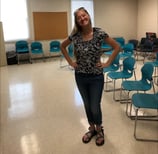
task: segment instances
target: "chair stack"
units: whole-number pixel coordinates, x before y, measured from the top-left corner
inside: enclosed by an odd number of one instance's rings
[[[123,69],[119,71],[114,71],[110,72],[107,74],[107,78],[111,79],[113,82],[113,89],[107,89],[104,91],[110,91],[108,92],[112,91],[113,93],[113,99],[116,101],[120,101],[120,99],[116,99],[115,93],[117,90],[121,90],[121,86],[120,88],[116,88],[116,80],[120,79],[123,80],[121,81],[126,80],[130,78],[134,75],[135,79],[136,79],[134,67],[135,67],[135,59],[132,57],[127,57],[129,58],[125,58],[123,61]],[[105,83],[107,84],[107,82]],[[107,87],[107,85],[105,86]]]
[[[134,138],[139,141],[143,141],[158,142],[158,136],[155,136],[155,138],[146,137],[144,133],[144,137],[140,137],[142,136],[139,129],[141,124],[138,125],[139,120],[158,121],[158,91],[156,91],[155,85],[158,85],[158,39],[156,38],[145,37],[140,40],[140,44],[138,40],[134,39],[129,40],[128,43],[123,43],[119,42],[122,52],[119,53],[119,58],[117,57],[109,67],[103,69],[105,75],[106,73],[105,80],[105,87],[104,92],[114,92],[112,97],[114,101],[118,101],[122,104],[125,104],[125,114],[130,120],[134,120]],[[135,71],[137,63],[139,51],[143,57],[143,62],[139,73],[137,70],[139,81],[136,77]],[[149,55],[153,55],[156,54],[156,59],[151,61]],[[113,83],[113,88],[108,87],[110,82]],[[116,91],[120,92],[119,93],[120,97],[116,96]],[[103,48],[109,47],[105,44],[103,44]],[[116,80],[122,79],[120,83]],[[108,55],[111,55],[112,51],[110,51]],[[118,87],[121,83],[120,88]],[[138,74],[141,73],[141,76]],[[148,59],[145,57],[149,57]],[[157,78],[157,83],[156,81]],[[117,81],[117,86],[116,84]]]
[[[134,56],[134,45],[132,43],[128,43],[124,45],[122,49],[122,52],[120,54],[120,58],[122,59],[126,58],[130,56]]]
[[[38,56],[36,55],[41,55],[44,61],[44,55],[43,46],[41,42],[35,41],[31,43],[31,63],[34,57],[34,55]]]
[[[138,124],[137,124],[139,120],[145,120],[150,121],[148,120],[156,121],[157,123],[158,119],[158,112],[157,115],[149,117],[151,118],[149,119],[143,119],[145,118],[141,119],[139,118],[138,111],[141,109],[149,110],[153,110],[158,111],[158,93],[154,94],[138,93],[136,93],[132,95],[132,104],[134,105],[136,113],[135,116],[134,133],[134,135],[135,139],[139,141],[143,141],[158,142],[158,139],[154,138],[146,138],[140,137],[140,134],[138,137],[138,130],[137,132],[138,127],[137,129],[138,125],[137,127]],[[157,136],[156,134],[155,137]]]
[[[153,75],[153,65],[151,64],[144,64],[142,68],[141,67],[142,78],[139,80],[135,80],[123,81],[121,87],[122,85],[121,95],[123,90],[128,92],[128,96],[126,100],[125,99],[126,103],[126,115],[131,118],[132,118],[131,112],[132,110],[132,103],[129,104],[131,104],[130,106],[130,110],[128,114],[128,108],[129,102],[126,101],[128,100],[132,100],[129,97],[129,93],[134,91],[138,93],[139,91],[144,92],[149,91],[153,86],[153,91],[155,91],[155,88],[154,87],[152,75]]]
[[[145,62],[151,64],[152,64],[154,68],[154,77],[153,75],[155,83],[157,86],[158,84],[158,52],[156,52],[156,60],[151,62]]]
[[[158,38],[153,38],[151,39],[147,37],[142,37],[137,49],[138,49],[136,53],[137,53],[137,60],[139,60],[138,58],[138,54],[142,54],[140,55],[143,57],[142,61],[143,59],[143,64],[147,58],[148,57],[151,59],[152,58],[154,53],[158,51]]]
[[[68,55],[71,56],[69,57],[73,59],[74,57],[74,48],[72,43],[68,46],[67,51],[68,49]],[[66,64],[67,65],[63,64],[65,65],[62,64],[64,56],[63,58],[63,56],[62,54],[60,61],[60,68],[62,68],[70,65]]]
[[[15,43],[15,48],[17,56],[17,62],[19,65],[20,61],[20,56],[22,55],[26,55],[27,54],[29,58],[29,62],[31,62],[29,49],[28,42],[24,40],[20,40]]]
[[[55,54],[55,56],[59,56],[57,55],[61,56],[60,43],[60,41],[54,40],[50,42],[49,47],[50,45],[50,48],[49,52],[50,50],[49,54],[50,52],[50,58],[53,53],[53,57]]]
[[[28,41],[24,40],[18,40],[20,41],[16,41],[15,46],[17,61],[18,65],[20,62],[20,58],[22,55],[26,57],[27,54],[30,63],[34,62],[32,61],[36,59],[41,59],[42,57],[43,61],[45,61],[45,57],[46,59],[44,52],[44,47],[42,42],[38,41],[33,41],[29,43]],[[61,41],[55,40],[51,41],[50,40],[49,47],[49,58],[53,57],[60,56],[61,58],[60,42]]]

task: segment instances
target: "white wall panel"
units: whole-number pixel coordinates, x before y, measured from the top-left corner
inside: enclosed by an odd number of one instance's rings
[[[0,22],[0,66],[4,66],[7,65],[6,54],[5,49],[4,38],[3,33],[3,29],[2,22]]]
[[[145,37],[146,36],[145,33],[148,32],[153,32],[157,33],[158,36],[158,0],[139,0],[138,3],[138,23],[137,30],[138,38],[141,39],[141,37]]]

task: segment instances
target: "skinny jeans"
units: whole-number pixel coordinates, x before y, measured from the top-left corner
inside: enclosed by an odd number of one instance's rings
[[[102,95],[104,83],[104,78],[103,74],[96,75],[92,74],[89,74],[75,73],[75,78],[77,86],[81,95],[82,99],[84,103],[85,110],[89,124],[101,125],[102,123],[102,119],[101,102]]]

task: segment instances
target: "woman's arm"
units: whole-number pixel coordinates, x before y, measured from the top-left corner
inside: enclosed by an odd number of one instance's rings
[[[66,38],[61,44],[60,48],[65,58],[69,64],[71,66],[75,68],[76,66],[77,68],[77,66],[76,62],[73,62],[68,53],[67,49],[66,49],[69,44],[70,46],[71,42],[69,38]]]
[[[106,67],[107,67],[112,63],[115,58],[119,53],[120,51],[120,47],[118,43],[113,39],[109,37],[108,36],[105,40],[105,42],[111,46],[112,46],[113,51],[111,55],[110,55],[108,59],[105,63],[101,63],[100,67],[103,67],[101,68]],[[99,64],[98,65],[99,67]]]

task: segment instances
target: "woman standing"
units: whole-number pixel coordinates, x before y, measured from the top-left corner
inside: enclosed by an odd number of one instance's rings
[[[74,12],[75,23],[75,27],[69,37],[64,40],[61,44],[61,50],[63,54],[70,66],[72,66],[75,70],[75,79],[80,93],[83,100],[89,126],[89,130],[82,138],[83,143],[87,143],[91,140],[93,136],[96,136],[96,145],[100,146],[104,144],[104,133],[102,123],[101,99],[103,90],[104,82],[103,68],[109,66],[112,62],[119,52],[119,45],[111,38],[100,28],[92,27],[90,16],[85,8],[81,7]],[[101,49],[101,45],[103,41],[109,44],[114,49],[112,54],[105,63],[101,63],[101,57],[102,53]],[[74,53],[76,60],[72,61],[67,52],[67,46],[73,42],[74,49]]]

